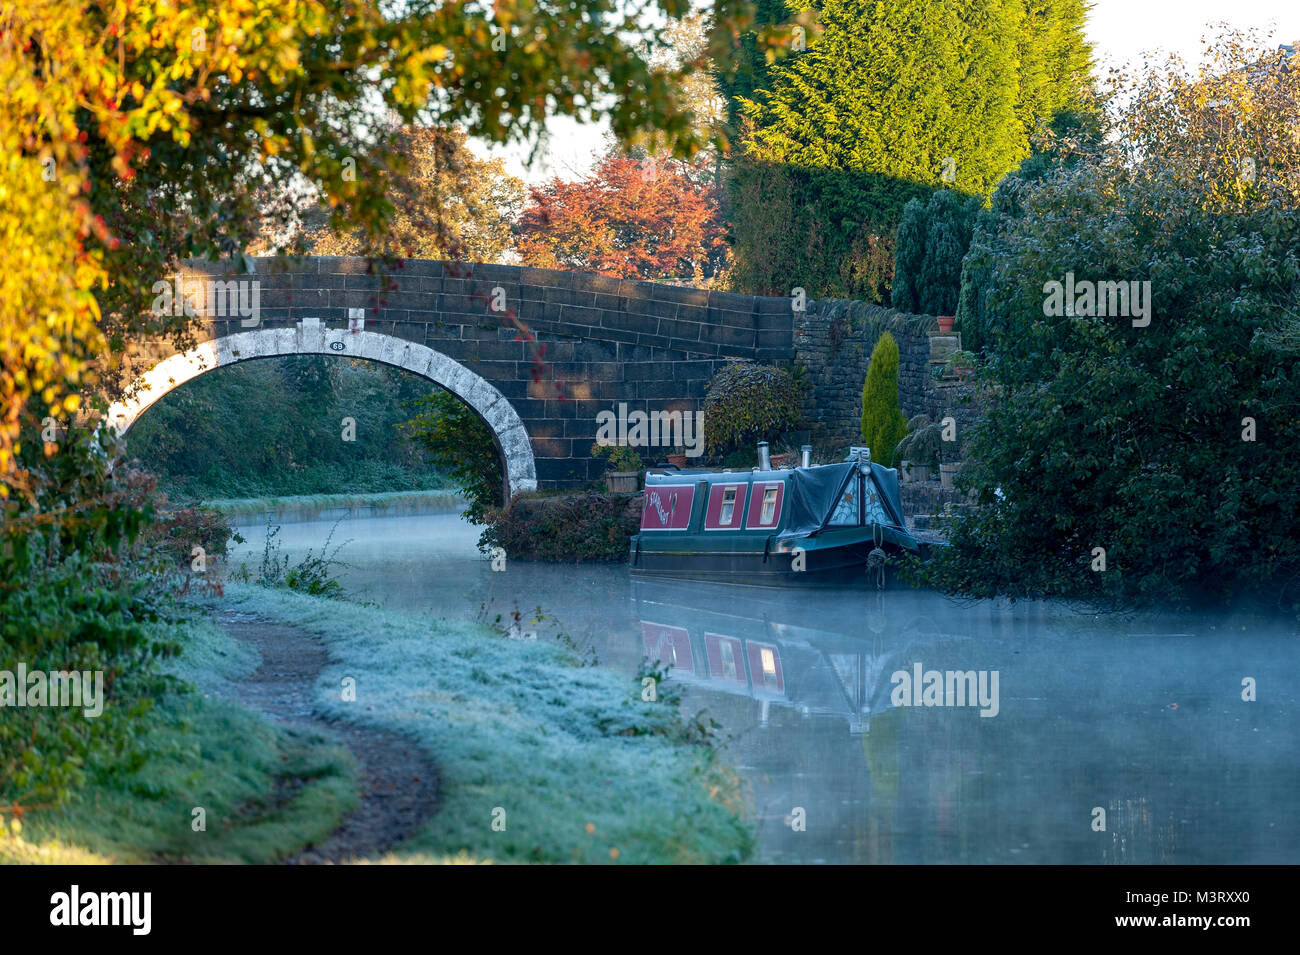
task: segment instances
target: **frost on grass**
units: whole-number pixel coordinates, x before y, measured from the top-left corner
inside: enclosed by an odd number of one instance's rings
[[[253,647],[231,635],[207,617],[194,617],[184,624],[183,653],[164,662],[163,668],[182,681],[193,684],[206,696],[231,695],[223,692],[230,682],[247,678],[257,669],[260,663],[259,654]]]
[[[640,701],[639,686],[626,676],[598,668],[576,666],[576,656],[556,644],[507,640],[484,627],[419,617],[247,586],[231,586],[226,597],[239,608],[306,629],[325,640],[331,659],[318,688],[317,706],[326,716],[401,732],[421,743],[439,767],[439,810],[398,852],[431,858],[460,857],[499,862],[736,862],[748,859],[754,845],[751,829],[740,816],[735,777],[716,764],[711,749],[687,742],[674,706]],[[339,688],[344,677],[356,678],[356,702],[344,702]],[[506,809],[506,830],[492,830],[495,807]]]
[[[316,732],[284,730],[259,714],[228,701],[230,683],[250,676],[260,664],[260,655],[209,620],[191,618],[174,633],[183,647],[181,656],[167,660],[163,667],[182,682],[196,685],[198,692],[186,692],[182,685],[160,695],[141,727],[131,754],[100,753],[86,768],[87,781],[64,807],[30,814],[20,835],[0,834],[0,864],[55,864],[171,862],[222,863],[270,863],[327,837],[357,804],[356,767],[344,744]],[[194,806],[205,809],[207,829],[197,833],[190,825]]]

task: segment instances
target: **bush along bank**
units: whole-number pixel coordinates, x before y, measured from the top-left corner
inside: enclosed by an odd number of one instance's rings
[[[222,592],[216,568],[232,532],[211,510],[168,506],[151,475],[122,463],[120,440],[106,428],[98,432],[71,431],[55,446],[25,432],[21,454],[31,493],[11,496],[0,509],[0,862],[160,861],[268,861],[332,828],[353,793],[348,761],[319,740],[293,739],[253,715],[192,692],[191,684],[243,659],[217,642],[213,632],[187,619],[180,595]],[[305,802],[276,798],[288,776],[319,781],[295,789]],[[206,811],[206,828],[196,828],[195,808]]]
[[[342,744],[317,732],[283,730],[258,714],[228,701],[233,681],[245,681],[259,665],[258,655],[207,620],[196,618],[184,623],[152,626],[150,634],[178,646],[180,653],[166,662],[147,709],[137,708],[130,718],[130,738],[115,745],[93,746],[75,764],[78,770],[60,798],[22,810],[7,801],[0,814],[0,864],[207,863],[269,863],[325,838],[357,803],[356,763]],[[124,701],[110,699],[107,709],[118,709]]]
[[[585,492],[576,494],[543,496],[518,495],[506,506],[488,512],[485,519],[487,525],[480,537],[479,546],[486,550],[500,546],[511,559],[551,561],[626,561],[632,535],[639,529],[642,496]]]

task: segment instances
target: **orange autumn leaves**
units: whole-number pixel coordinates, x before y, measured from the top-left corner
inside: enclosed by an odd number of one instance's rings
[[[648,279],[680,278],[704,285],[716,276],[725,263],[724,226],[714,185],[705,181],[699,166],[675,160],[640,160],[611,153],[601,160],[587,178],[574,182],[554,181],[533,189],[518,228],[517,249],[523,261],[532,266]]]
[[[108,351],[97,296],[113,278],[104,256],[119,245],[92,204],[92,189],[108,187],[93,174],[96,161],[125,182],[151,154],[145,142],[163,137],[188,146],[191,108],[207,100],[217,79],[247,73],[283,75],[297,66],[298,40],[324,25],[321,4],[291,0],[234,0],[218,9],[197,9],[188,4],[119,0],[91,5],[65,0],[21,0],[0,10],[0,212],[0,238],[8,256],[0,286],[0,498],[27,487],[18,465],[19,433],[25,414],[66,420],[81,406],[81,392],[93,382],[92,365]]]

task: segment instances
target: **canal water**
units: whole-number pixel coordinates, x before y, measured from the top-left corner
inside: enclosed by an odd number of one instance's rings
[[[798,591],[635,583],[624,566],[509,563],[499,572],[475,550],[478,531],[451,514],[344,520],[333,532],[345,565],[336,571],[350,595],[390,610],[508,625],[518,611],[523,627],[545,637],[561,631],[605,665],[632,675],[649,656],[683,686],[686,711],[704,710],[722,726],[724,756],[739,771],[759,838],[760,861],[800,863],[1300,863],[1300,631],[1293,617],[1252,614],[1087,615],[1057,603],[959,602],[925,592]],[[320,548],[334,525],[317,521],[285,525],[277,538],[291,559]],[[256,568],[263,549],[264,527],[246,527],[231,560]]]

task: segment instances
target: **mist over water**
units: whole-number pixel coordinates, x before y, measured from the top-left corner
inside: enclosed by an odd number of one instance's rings
[[[646,655],[661,661],[685,688],[685,710],[707,709],[729,738],[723,754],[741,772],[764,861],[858,863],[1300,863],[1300,633],[1293,617],[1224,613],[1094,617],[1054,603],[958,602],[928,592],[791,590],[633,582],[625,566],[510,563],[495,573],[474,547],[479,531],[452,515],[344,520],[333,542],[348,541],[339,553],[341,582],[353,599],[369,600],[386,609],[503,625],[517,609],[526,628],[545,638],[558,629],[630,677]],[[922,686],[931,671],[979,676],[997,706],[925,704]],[[278,536],[284,552],[296,560],[312,547],[317,553],[333,525],[330,520],[285,525]],[[264,527],[245,527],[230,562],[256,568],[263,549]],[[1253,680],[1256,701],[1243,701],[1243,680]],[[941,684],[930,702],[954,703]],[[529,625],[539,606],[547,619]]]

